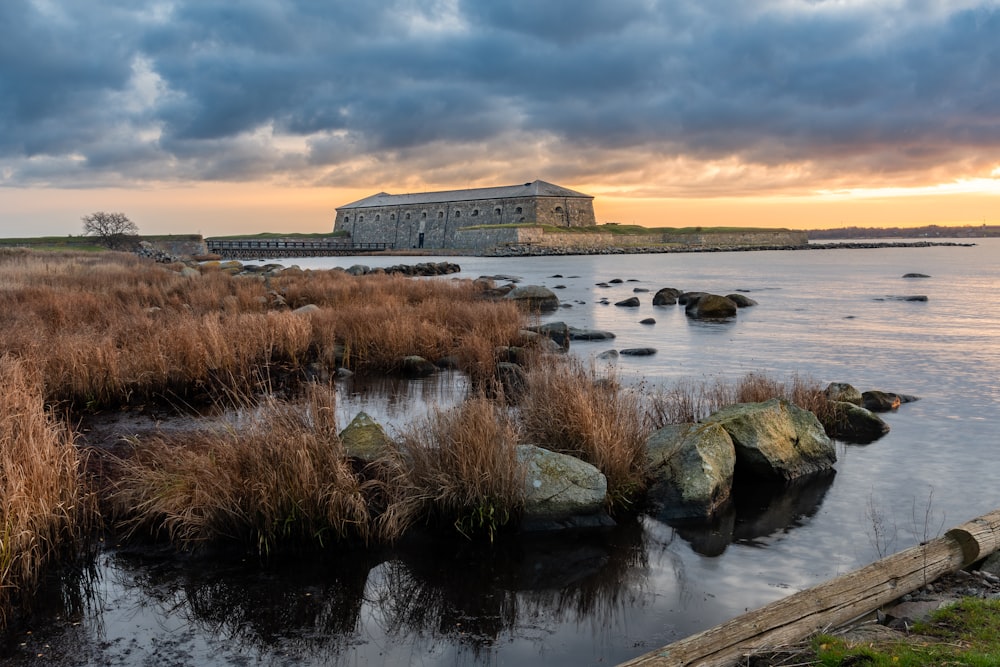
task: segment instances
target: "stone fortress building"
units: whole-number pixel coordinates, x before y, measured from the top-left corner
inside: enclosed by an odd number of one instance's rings
[[[564,227],[596,226],[592,196],[538,180],[522,185],[394,195],[382,192],[338,208],[334,231],[349,233],[353,243],[383,243],[398,249],[413,248],[467,248],[476,234],[463,234],[462,230],[473,227],[479,230],[499,225],[538,224]]]

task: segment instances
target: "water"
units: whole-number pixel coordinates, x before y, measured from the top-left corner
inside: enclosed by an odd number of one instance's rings
[[[838,445],[836,473],[775,497],[741,496],[737,510],[706,528],[677,529],[647,517],[605,535],[526,542],[489,551],[462,544],[424,544],[378,554],[331,555],[318,562],[279,564],[266,568],[240,563],[214,568],[108,550],[97,561],[98,574],[84,598],[64,594],[50,617],[42,616],[32,634],[8,638],[8,655],[30,664],[34,650],[68,664],[562,665],[615,664],[872,561],[882,552],[902,549],[999,506],[992,482],[1000,469],[1000,325],[996,294],[1000,284],[1000,240],[985,239],[970,247],[518,258],[459,258],[463,277],[502,274],[520,275],[522,284],[564,285],[555,292],[571,306],[543,319],[616,332],[613,342],[574,343],[573,353],[589,358],[609,348],[657,347],[656,356],[618,360],[619,374],[655,385],[686,379],[738,378],[752,371],[784,377],[795,374],[922,397],[885,416],[892,432],[869,446]],[[460,382],[395,385],[375,395],[346,388],[340,400],[343,424],[359,407],[394,425],[422,415],[427,403],[446,404],[462,393]],[[665,286],[720,293],[745,291],[760,303],[726,324],[689,321],[679,307],[652,308],[652,293]],[[638,310],[599,304],[631,297],[635,288],[648,289]],[[352,261],[377,267],[400,263],[400,257],[364,257]],[[285,260],[307,269],[335,266],[335,259]],[[888,534],[877,540],[872,514],[880,516]],[[887,296],[927,295],[927,302],[896,301]],[[929,279],[902,279],[910,271],[931,275]],[[606,288],[595,285],[615,278],[628,281]],[[657,319],[654,326],[638,324],[646,316]]]

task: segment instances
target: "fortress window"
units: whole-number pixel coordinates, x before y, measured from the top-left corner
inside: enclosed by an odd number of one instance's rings
[[[427,212],[425,211],[426,212],[422,212],[422,216],[421,217],[422,219],[426,219],[427,217]]]
[[[523,212],[522,207],[517,207],[515,212],[518,214],[520,214]]]
[[[460,210],[456,210],[454,216],[457,218],[461,216],[461,212]]]
[[[500,216],[502,212],[501,209],[502,208],[496,208],[495,211],[495,215]]]
[[[379,222],[380,220],[380,214],[376,214],[375,219],[376,222]]]
[[[364,216],[363,215],[359,215],[357,219],[358,222],[363,222],[364,218]]]
[[[395,216],[394,212],[393,214],[390,214],[390,221],[394,221],[396,216]]]
[[[350,216],[346,215],[344,217],[344,222],[347,223],[350,221],[349,217]]]
[[[438,218],[440,219],[444,217],[444,213],[443,211],[439,211],[438,214]]]
[[[562,207],[560,206],[558,206],[555,208],[555,212],[558,213],[562,213],[563,211]]]
[[[474,209],[471,214],[474,218],[475,217],[479,215],[479,209]]]
[[[411,215],[408,211],[408,213],[406,213],[405,218],[406,219],[408,220],[411,219]]]

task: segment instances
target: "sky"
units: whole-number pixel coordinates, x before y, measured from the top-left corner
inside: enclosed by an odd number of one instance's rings
[[[0,236],[79,235],[82,216],[98,210],[124,212],[146,233],[324,232],[332,229],[336,207],[381,191],[400,193],[515,184],[541,179],[593,195],[598,221],[655,226],[725,225],[806,228],[940,224],[1000,224],[1000,0],[364,0],[0,0]]]

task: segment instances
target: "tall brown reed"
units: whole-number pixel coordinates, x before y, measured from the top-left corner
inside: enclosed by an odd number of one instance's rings
[[[576,456],[594,465],[607,477],[609,493],[613,506],[627,505],[645,486],[645,442],[649,431],[645,422],[641,398],[638,392],[620,386],[612,375],[601,375],[592,366],[588,368],[577,360],[555,358],[547,367],[537,367],[528,373],[527,394],[519,406],[526,441],[551,450]]]
[[[25,364],[6,354],[0,357],[0,452],[0,626],[4,625],[17,602],[25,602],[44,568],[60,557],[74,554],[95,517],[82,475],[80,457],[71,433],[59,424],[44,409],[40,384]]]
[[[396,538],[422,519],[450,522],[460,532],[467,535],[484,534],[491,538],[518,515],[524,503],[524,470],[517,460],[518,429],[512,414],[505,408],[480,394],[447,411],[435,410],[423,421],[413,425],[402,435],[397,455],[390,465],[390,502],[381,520],[381,532],[389,539]]]
[[[121,462],[119,476],[110,497],[110,510],[116,522],[136,536],[145,534],[166,538],[183,549],[207,543],[233,542],[253,546],[263,555],[279,550],[334,542],[347,537],[368,538],[370,522],[362,484],[353,474],[337,434],[333,410],[333,393],[327,389],[312,387],[307,403],[293,404],[273,400],[251,411],[244,421],[221,430],[207,430],[179,436],[161,436],[135,443],[133,456]]]

